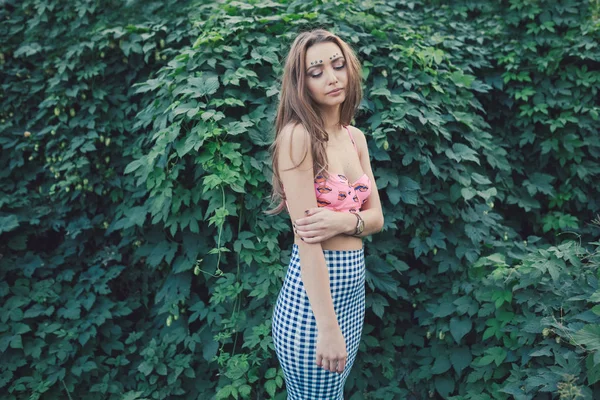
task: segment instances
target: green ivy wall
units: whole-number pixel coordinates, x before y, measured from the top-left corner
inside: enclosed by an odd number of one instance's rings
[[[600,79],[600,7],[598,2],[576,1],[427,2],[399,1],[226,1],[221,4],[193,1],[103,1],[9,0],[0,5],[0,390],[3,399],[286,399],[285,388],[270,334],[272,309],[284,277],[292,240],[287,215],[267,216],[270,175],[269,153],[283,60],[294,36],[301,30],[325,26],[349,42],[363,61],[365,97],[354,123],[366,133],[386,221],[382,232],[367,239],[367,313],[359,356],[346,386],[346,399],[590,399],[600,397],[600,289],[598,284],[600,135],[598,91]]]

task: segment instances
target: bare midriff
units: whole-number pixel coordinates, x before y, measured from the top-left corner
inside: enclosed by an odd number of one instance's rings
[[[341,234],[330,238],[322,242],[321,243],[323,250],[358,250],[362,249],[363,245],[362,238]],[[295,237],[295,244],[299,244],[302,240],[298,237]]]

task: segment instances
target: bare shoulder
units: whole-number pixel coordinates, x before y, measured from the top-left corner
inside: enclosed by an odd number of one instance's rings
[[[350,125],[348,125],[348,127],[358,147],[361,151],[361,153],[363,149],[367,151],[367,142],[365,134],[358,128]]]
[[[302,124],[298,123],[292,123],[290,122],[283,127],[280,133],[280,139],[282,144],[289,144],[298,145],[308,141],[309,136],[307,131]]]
[[[300,165],[306,162],[307,155],[310,156],[311,143],[309,134],[302,124],[296,123],[289,123],[284,126],[279,134],[279,159],[284,164]]]

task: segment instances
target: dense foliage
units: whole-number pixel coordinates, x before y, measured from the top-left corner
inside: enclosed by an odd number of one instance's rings
[[[466,399],[594,398],[600,396],[600,289],[598,285],[598,224],[589,223],[600,211],[597,177],[600,167],[599,103],[599,3],[551,1],[467,2],[451,6],[435,1],[322,1],[130,2],[75,0],[69,8],[58,0],[5,1],[0,9],[0,293],[0,388],[4,398],[151,399],[285,399],[283,375],[276,360],[270,334],[272,310],[285,273],[292,239],[287,215],[265,216],[270,190],[269,148],[283,58],[297,31],[324,26],[349,41],[364,64],[365,97],[355,123],[367,136],[386,221],[384,231],[366,240],[368,309],[359,356],[345,388],[347,399],[443,398]]]

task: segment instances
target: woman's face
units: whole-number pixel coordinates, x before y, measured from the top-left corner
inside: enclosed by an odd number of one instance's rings
[[[336,106],[342,104],[346,97],[346,88],[348,77],[346,63],[341,50],[337,44],[330,42],[325,42],[316,44],[307,49],[305,62],[306,64],[306,86],[314,101],[319,105],[325,107]]]

